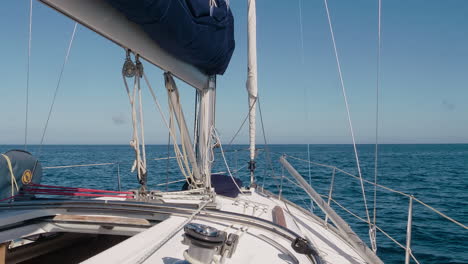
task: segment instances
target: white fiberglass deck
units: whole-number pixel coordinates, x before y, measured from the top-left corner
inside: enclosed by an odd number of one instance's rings
[[[273,221],[272,209],[278,206],[283,209],[286,227],[311,241],[324,263],[366,263],[347,242],[339,237],[332,227],[328,228],[320,220],[288,203],[256,192],[252,188],[252,193],[241,195],[235,199],[220,196],[216,197],[217,210],[224,211],[262,218],[268,221]],[[140,233],[88,260],[84,263],[166,263],[173,263],[184,259],[183,252],[189,247],[182,244],[183,232],[181,228],[186,221],[186,217],[172,216],[144,232]],[[220,220],[208,220],[195,217],[192,222],[205,224],[230,233],[236,233],[241,236],[236,250],[232,258],[228,258],[226,263],[311,263],[306,256],[296,253],[291,246],[291,242],[280,235],[255,226],[236,224]],[[178,199],[179,203],[186,203],[191,201]]]

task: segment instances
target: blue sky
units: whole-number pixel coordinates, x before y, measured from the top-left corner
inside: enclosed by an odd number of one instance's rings
[[[468,0],[441,0],[383,0],[380,137],[382,143],[468,143],[468,14]],[[301,49],[299,1],[276,1],[258,0],[258,82],[266,131],[270,143],[351,143],[351,139],[323,2],[319,0],[301,0],[305,49]],[[45,139],[45,144],[127,144],[131,136],[130,108],[120,74],[125,52],[121,48],[83,27],[79,26]],[[374,143],[377,36],[377,0],[328,0],[356,135],[358,143]],[[24,140],[24,126],[29,0],[2,1],[0,11],[1,70],[2,74],[1,88],[0,144],[22,144]],[[34,0],[28,141],[33,144],[39,142],[74,22]],[[245,85],[246,67],[246,1],[230,1],[235,17],[236,50],[226,74],[218,78],[217,127],[223,140],[227,143],[239,127],[248,110]],[[167,143],[167,132],[145,89],[145,120],[147,143]],[[162,71],[149,64],[144,66],[166,110],[167,108]],[[181,82],[180,89],[187,120],[193,119],[194,90]],[[234,143],[246,143],[248,139],[245,127]],[[258,143],[263,142],[259,128]]]

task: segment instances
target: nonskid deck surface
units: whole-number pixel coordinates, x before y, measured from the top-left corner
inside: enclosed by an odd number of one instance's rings
[[[286,201],[282,201],[273,196],[265,195],[253,191],[251,195],[240,196],[234,203],[230,199],[220,198],[223,205],[223,210],[231,211],[235,212],[240,210],[245,211],[246,214],[250,213],[259,214],[259,217],[272,222],[274,217],[273,208],[278,207],[282,209],[286,224],[286,227],[301,236],[306,238],[311,241],[314,247],[318,252],[322,260],[329,263],[366,263],[348,243],[347,243],[336,233],[332,227],[326,227],[323,221],[309,213],[307,213],[300,207]],[[241,201],[248,204],[262,204],[268,206],[266,212],[261,214],[254,212],[254,209],[244,209],[242,204],[237,201]],[[290,242],[285,248],[291,248]]]
[[[24,232],[30,234],[51,231],[50,227],[62,228],[62,232],[104,233],[118,235],[124,234],[131,237],[84,262],[87,263],[173,263],[184,259],[183,253],[189,247],[183,243],[183,226],[188,222],[204,224],[226,232],[240,235],[238,246],[232,257],[227,259],[225,263],[312,263],[306,255],[295,252],[291,245],[291,239],[299,236],[311,241],[323,263],[366,263],[355,250],[338,235],[333,227],[328,227],[319,219],[302,209],[288,202],[280,200],[272,196],[252,190],[235,198],[217,196],[214,202],[189,219],[194,212],[197,204],[205,201],[200,197],[187,196],[186,200],[183,196],[161,195],[162,204],[138,204],[141,210],[154,213],[143,213],[137,210],[130,211],[131,206],[125,207],[126,201],[122,201],[119,205],[112,204],[120,201],[104,201],[104,208],[112,206],[113,210],[101,210],[99,214],[85,209],[91,205],[64,204],[60,206],[40,210],[26,207],[22,211],[10,210],[0,211],[0,217],[16,221],[22,218],[44,217],[56,214],[55,219],[65,219],[56,215],[80,214],[120,217],[121,224],[113,228],[103,229],[104,223],[75,226],[71,222],[60,226],[49,223],[37,224],[33,227],[17,229],[17,236]],[[141,219],[146,218],[154,224],[151,228],[133,219]],[[127,215],[129,225],[122,224]],[[0,233],[3,242],[6,235]],[[103,205],[102,200],[97,204]],[[176,204],[182,205],[179,209]]]

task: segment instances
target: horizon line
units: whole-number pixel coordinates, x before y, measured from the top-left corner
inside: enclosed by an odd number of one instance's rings
[[[440,142],[436,143],[432,142],[432,143],[428,142],[410,143],[407,142],[403,143],[378,143],[378,145],[461,145],[468,144],[468,142]],[[111,146],[129,146],[129,144],[115,143],[57,143],[55,144],[43,144],[43,146],[69,146],[73,145],[88,146],[94,145]],[[268,144],[258,144],[255,146],[274,145],[354,145],[351,143],[272,143]],[[0,143],[0,146],[24,146],[24,143],[19,144],[13,143]],[[156,145],[167,146],[167,143],[151,143],[149,144],[145,144],[146,146],[151,145]],[[375,145],[375,143],[358,143],[355,145]],[[248,146],[250,143],[238,143],[230,145],[244,145]],[[40,146],[40,144],[28,144],[25,146]]]

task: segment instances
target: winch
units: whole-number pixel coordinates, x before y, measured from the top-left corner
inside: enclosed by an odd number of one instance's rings
[[[184,252],[185,263],[197,264],[201,263],[208,264],[212,263],[216,256],[219,260],[226,257],[230,258],[234,252],[237,246],[239,236],[235,234],[231,234],[227,235],[227,233],[203,224],[191,223],[184,226],[184,238],[183,243],[190,247]]]

